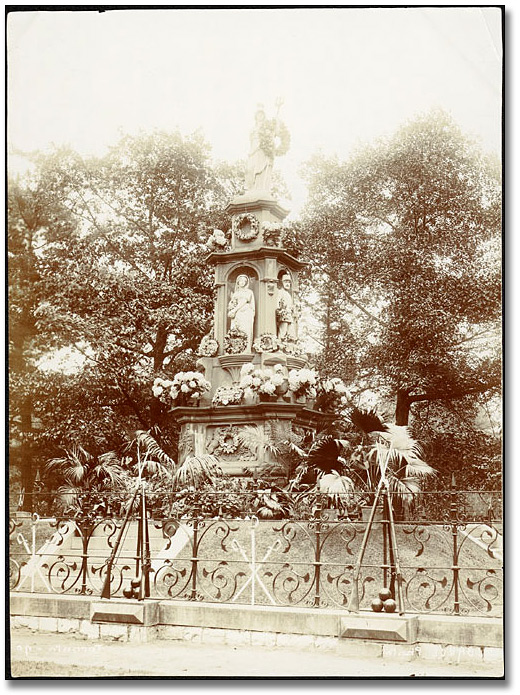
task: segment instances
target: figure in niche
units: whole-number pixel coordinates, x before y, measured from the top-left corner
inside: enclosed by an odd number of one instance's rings
[[[289,338],[290,339],[296,339],[295,322],[295,308],[292,293],[292,277],[287,273],[281,277],[281,287],[278,291],[278,300],[276,312],[278,331],[278,338],[282,340]]]
[[[250,150],[246,170],[246,191],[258,190],[270,192],[274,157],[283,155],[288,151],[290,140],[289,132],[284,124],[280,121],[278,116],[282,101],[278,99],[276,118],[268,119],[264,111],[263,106],[259,105],[255,118],[255,125],[250,137]]]
[[[231,329],[237,329],[244,332],[247,337],[247,344],[244,352],[250,353],[253,336],[253,326],[255,314],[255,300],[253,292],[249,287],[250,278],[246,275],[242,274],[237,277],[234,291],[228,306],[228,317],[231,318]]]

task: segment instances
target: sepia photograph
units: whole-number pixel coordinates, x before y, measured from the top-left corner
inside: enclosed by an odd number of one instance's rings
[[[6,569],[6,680],[81,679],[505,680],[504,617],[503,332],[504,6],[15,6],[6,6],[6,451]]]

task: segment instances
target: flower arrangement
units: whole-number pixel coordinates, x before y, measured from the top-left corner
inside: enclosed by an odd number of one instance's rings
[[[198,350],[198,356],[203,357],[211,357],[215,356],[218,352],[219,346],[218,342],[211,335],[207,335],[203,337]]]
[[[290,133],[287,127],[281,122],[274,119],[265,119],[259,130],[259,143],[260,147],[268,157],[272,158],[275,156],[282,156],[288,152],[290,145]]]
[[[247,334],[238,328],[235,327],[230,329],[224,338],[224,350],[226,354],[237,354],[241,353],[246,349],[248,341]]]
[[[263,240],[266,245],[271,246],[279,246],[282,232],[285,228],[284,225],[279,222],[271,222],[267,221],[262,224]]]
[[[219,251],[221,252],[227,250],[229,247],[229,243],[228,238],[223,231],[218,229],[214,229],[206,244],[210,251]]]
[[[317,387],[317,393],[316,408],[325,411],[334,411],[348,405],[348,390],[343,381],[337,377],[330,378],[320,378]]]
[[[275,352],[279,346],[279,342],[277,338],[274,334],[265,333],[260,336],[254,340],[253,344],[253,348],[256,352],[260,353],[265,352]]]
[[[244,395],[244,389],[239,386],[222,386],[217,388],[212,400],[212,406],[218,406],[237,405],[241,403]]]
[[[293,392],[296,397],[316,398],[316,386],[318,381],[318,377],[314,369],[303,368],[298,370],[294,369],[289,371],[288,377],[289,383],[289,390]]]
[[[254,394],[269,396],[273,396],[282,395],[287,389],[284,390],[284,385],[286,378],[284,374],[282,365],[277,365],[271,370],[256,369],[252,363],[248,363],[242,366],[240,375],[241,379],[239,384],[241,388],[249,391]]]
[[[305,352],[300,343],[289,336],[286,337],[278,341],[280,349],[285,353],[292,356],[301,356]]]
[[[197,400],[203,393],[211,389],[211,383],[207,381],[202,373],[190,371],[177,373],[172,380],[168,380],[159,378],[155,378],[152,390],[155,397],[159,398],[163,403],[175,405],[186,405],[193,401]]]
[[[257,218],[253,214],[245,213],[233,218],[232,227],[235,234],[238,239],[246,242],[252,240],[258,236],[260,226]]]
[[[280,244],[282,247],[292,255],[297,258],[303,253],[304,247],[303,243],[299,237],[296,229],[292,226],[284,225],[282,232]]]

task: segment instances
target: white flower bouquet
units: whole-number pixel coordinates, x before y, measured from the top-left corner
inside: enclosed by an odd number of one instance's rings
[[[228,249],[229,243],[228,239],[226,235],[223,231],[215,228],[213,232],[207,242],[207,246],[210,251],[224,251]]]
[[[217,388],[212,400],[212,406],[216,407],[217,406],[238,405],[241,403],[244,396],[244,389],[239,386],[222,386]]]
[[[239,384],[241,388],[255,394],[262,396],[274,397],[283,393],[286,380],[282,365],[277,365],[271,370],[256,369],[252,363],[246,363],[241,370],[241,379]]]
[[[323,378],[319,380],[317,388],[317,394],[316,407],[321,410],[332,411],[345,407],[349,401],[349,392],[343,381],[336,376],[331,378]]]
[[[198,356],[203,357],[211,357],[215,356],[218,352],[219,347],[219,343],[214,338],[209,335],[203,337],[198,350]]]
[[[289,389],[297,397],[315,398],[317,393],[316,388],[318,377],[314,369],[304,368],[298,370],[294,369],[289,371],[288,377],[289,383]]]
[[[203,374],[199,372],[188,371],[177,373],[172,380],[168,380],[159,378],[155,379],[152,390],[155,397],[159,398],[163,402],[167,404],[178,405],[189,405],[200,398],[203,393],[210,390],[211,386],[210,382],[206,380]]]

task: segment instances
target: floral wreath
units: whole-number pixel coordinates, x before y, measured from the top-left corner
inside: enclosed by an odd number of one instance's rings
[[[259,133],[259,145],[268,157],[283,156],[288,152],[290,145],[290,133],[288,129],[284,124],[273,119],[268,120],[266,119],[260,128]],[[275,143],[275,136],[280,140],[277,146]]]
[[[264,243],[268,245],[273,246],[280,245],[281,236],[284,228],[282,224],[277,222],[264,222],[262,225],[263,239]]]
[[[240,442],[237,431],[235,427],[231,426],[227,428],[222,428],[219,430],[218,445],[223,454],[232,454],[236,452],[240,446]]]
[[[243,331],[235,327],[230,329],[224,338],[224,349],[227,354],[237,354],[242,352],[246,349],[248,341],[247,334]]]
[[[239,240],[247,242],[252,240],[258,236],[259,230],[259,220],[252,214],[248,213],[244,213],[233,219],[232,225],[234,233]],[[243,229],[247,223],[251,224],[249,230]]]
[[[219,346],[218,342],[210,335],[207,335],[203,337],[198,350],[198,355],[202,357],[211,357],[215,356],[218,352]]]
[[[304,355],[305,351],[299,341],[292,338],[288,336],[278,341],[280,349],[285,353],[292,356],[299,356]]]
[[[274,335],[269,333],[265,333],[260,336],[254,340],[253,345],[254,350],[259,353],[266,352],[275,352],[279,347],[279,343],[278,338]]]

